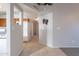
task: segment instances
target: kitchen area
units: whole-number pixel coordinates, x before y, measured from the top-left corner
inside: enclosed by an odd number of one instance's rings
[[[6,55],[7,53],[7,36],[6,23],[6,18],[3,18],[2,15],[6,14],[4,12],[0,12],[0,55]]]

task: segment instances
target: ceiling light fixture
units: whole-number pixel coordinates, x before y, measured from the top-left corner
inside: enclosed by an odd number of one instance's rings
[[[53,5],[53,3],[37,3],[37,5]]]

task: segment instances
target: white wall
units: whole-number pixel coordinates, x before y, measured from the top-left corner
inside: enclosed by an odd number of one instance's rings
[[[29,22],[24,22],[23,25],[23,33],[24,41],[28,41],[31,40],[33,32],[32,34],[32,24],[33,26],[32,22],[31,22],[35,17],[35,15],[31,13],[25,12],[23,14],[23,18],[29,18],[31,21]]]
[[[47,31],[47,46],[52,47],[53,47],[53,13],[51,12],[49,12],[46,16],[49,21],[48,20]]]
[[[23,37],[28,37],[28,22],[23,22]]]
[[[53,13],[51,12],[48,12],[44,13],[44,14],[40,16],[38,22],[39,20],[39,42],[42,44],[49,46],[49,47],[53,47]],[[43,24],[43,18],[48,19],[48,25]]]
[[[20,51],[21,53],[22,46],[23,36],[22,32],[23,34],[22,30],[22,26],[18,25],[14,25],[16,26],[12,25],[12,29],[11,33],[12,31],[11,36],[12,34],[11,38],[12,42],[11,43],[11,55],[15,55],[15,56],[19,54]]]
[[[32,22],[23,22],[23,41],[28,41],[32,39]]]
[[[7,18],[6,16],[7,20],[7,37],[8,51],[8,55],[15,56],[19,55],[20,51],[21,53],[22,48],[22,44],[23,34],[22,35],[23,31],[22,28],[23,30],[22,25],[16,24],[15,25],[13,21],[14,17],[14,7],[13,9],[14,4],[7,4],[7,16],[6,14]]]
[[[55,48],[58,47],[58,48],[65,47],[79,47],[79,4],[53,4],[52,8],[51,6],[52,10],[53,11],[50,13],[51,12],[46,12],[46,14],[44,10],[44,12],[39,18],[39,38],[41,39],[39,39],[41,43],[46,44],[51,47]],[[42,19],[44,18],[48,18],[49,19],[49,23],[47,27],[46,29],[46,26],[42,24]],[[52,44],[53,45],[50,44],[51,42]],[[51,13],[52,13],[52,17],[51,14]]]
[[[18,24],[14,24],[12,20],[11,31],[11,55],[16,55],[14,56],[20,55],[18,54],[22,51],[23,47],[22,49],[23,36],[23,25]],[[17,17],[19,16],[16,17],[20,18],[22,16]],[[22,20],[22,19],[21,18],[21,20]]]
[[[7,45],[8,47],[7,43],[8,39],[6,37],[4,38],[0,38],[0,56],[3,56],[8,54],[8,49]],[[4,3],[6,4],[2,3],[2,5],[0,2],[0,7],[1,5],[0,11],[1,13],[6,11],[6,5],[8,4]],[[0,36],[5,36],[7,34],[5,33],[6,34],[2,33],[2,35],[0,32]],[[5,17],[7,16],[4,15],[0,15],[0,18]],[[0,31],[2,29],[6,29],[6,27],[0,27]]]
[[[37,15],[33,13],[27,12],[23,12],[23,18],[28,18],[33,19],[38,16],[39,15]]]
[[[39,21],[38,19],[39,25],[39,42],[42,44],[47,45],[47,26],[43,24],[43,18],[46,18],[44,17],[46,16],[43,15],[39,16]]]
[[[31,40],[32,38],[32,24],[33,26],[32,22],[29,22],[28,27],[28,39]]]
[[[6,18],[7,22],[6,23],[7,27],[6,28],[5,27],[6,31],[7,38],[3,39],[0,39],[0,55],[18,55],[19,52],[22,47],[21,44],[22,46],[22,38],[23,40],[22,35],[22,26],[14,26],[13,21],[12,22],[13,15],[11,14],[14,14],[13,11],[11,13],[10,6],[11,8],[10,4],[0,4],[0,6],[2,6],[1,10],[0,8],[0,13],[1,13],[3,14],[1,15],[0,16],[0,18]],[[19,17],[19,13],[17,13],[13,16],[15,17]],[[6,14],[4,14],[5,11]],[[4,13],[2,13],[2,12],[3,12]],[[12,23],[12,24],[11,25],[11,23]],[[0,33],[0,35],[1,35],[1,34]],[[2,33],[2,35],[3,35],[3,34]],[[19,36],[20,36],[20,37],[19,38]]]
[[[53,37],[54,37],[53,43],[54,41],[54,47],[79,47],[79,4],[54,4],[53,7],[54,20],[53,24],[54,22],[54,28],[53,26],[54,30],[54,34],[53,32],[54,35]]]

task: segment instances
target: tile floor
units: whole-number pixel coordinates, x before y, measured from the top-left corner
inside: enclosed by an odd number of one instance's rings
[[[44,45],[41,45],[38,41],[37,37],[35,35],[35,38],[34,36],[32,40],[28,42],[24,42],[23,45],[24,50],[23,51],[20,55],[21,56],[66,56],[66,55],[61,49],[55,48],[51,48]]]

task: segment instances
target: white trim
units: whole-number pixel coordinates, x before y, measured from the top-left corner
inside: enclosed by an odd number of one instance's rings
[[[8,3],[6,8],[7,16],[6,14],[7,24],[6,22],[7,28],[6,26],[7,32],[7,42],[8,52],[8,56],[12,55],[11,54],[11,23],[13,22],[11,22],[13,18],[13,14],[14,16],[13,12],[14,8],[14,4]]]
[[[56,48],[79,48],[79,46],[49,46],[47,47]]]

